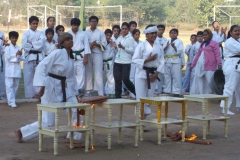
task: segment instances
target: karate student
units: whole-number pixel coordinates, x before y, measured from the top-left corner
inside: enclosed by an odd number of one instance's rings
[[[113,33],[110,29],[106,29],[104,33],[105,33],[107,42],[106,50],[103,53],[103,63],[104,79],[106,76],[107,80],[106,84],[107,88],[107,91],[105,92],[109,97],[110,98],[115,98],[115,83],[113,75],[113,60],[112,62],[113,57],[115,54],[115,50],[114,46],[116,46],[116,45],[111,39]]]
[[[5,78],[6,92],[8,103],[9,106],[13,108],[16,108],[17,106],[15,100],[16,95],[17,93],[20,80],[21,76],[21,70],[20,61],[24,59],[24,56],[22,56],[21,46],[20,48],[16,43],[18,39],[19,35],[18,32],[12,31],[10,32],[9,33],[9,38],[11,42],[10,45],[5,47],[6,66],[5,68],[6,70]]]
[[[189,92],[190,90],[190,82],[191,76],[190,67],[194,57],[193,53],[193,49],[195,44],[197,40],[197,35],[193,34],[190,38],[191,44],[187,45],[185,51],[185,53],[188,57],[187,66],[185,71],[185,75],[183,79],[182,93],[183,92]]]
[[[24,82],[25,98],[32,98],[38,93],[40,88],[38,87],[33,87],[33,82],[34,72],[36,67],[41,60],[46,56],[42,54],[43,39],[42,41],[41,36],[42,32],[37,30],[37,29],[39,21],[38,17],[34,16],[31,16],[29,19],[30,29],[24,32],[22,38],[22,47],[24,50],[25,51],[24,56],[25,57],[24,64]]]
[[[139,44],[135,50],[135,52],[132,59],[133,62],[136,66],[135,83],[136,89],[136,99],[139,101],[141,97],[153,97],[156,86],[159,79],[158,78],[158,74],[160,73],[164,74],[164,52],[162,47],[155,41],[157,34],[158,30],[156,26],[154,25],[149,25],[144,29],[143,33],[146,34],[146,40]],[[145,120],[147,116],[151,114],[151,110],[149,105],[145,103],[144,108],[144,118]]]
[[[56,49],[56,45],[54,39],[53,41],[54,34],[55,34],[53,29],[51,28],[49,28],[45,30],[46,39],[42,40],[44,41],[43,44],[42,52],[45,57],[47,57],[52,51]]]
[[[136,21],[130,21],[129,24],[130,28],[129,29],[129,33],[132,37],[133,35],[132,34],[133,30],[137,28],[137,24]]]
[[[220,52],[220,56],[222,60],[222,64],[224,62],[224,58],[223,49],[222,43],[225,42],[226,39],[226,35],[227,27],[224,28],[222,27],[220,32],[220,25],[218,21],[213,21],[212,24],[212,26],[214,30],[212,32],[213,35],[212,40],[218,43],[219,45]]]
[[[4,52],[4,45],[8,43],[7,42],[3,33],[3,32],[0,31],[0,84],[2,84],[0,88],[0,99],[1,101],[4,97],[5,93],[5,67]]]
[[[220,52],[218,43],[212,40],[212,34],[211,30],[207,29],[205,29],[203,33],[204,41],[201,45],[191,65],[190,70],[191,72],[193,68],[195,68],[194,85],[198,85],[198,89],[197,87],[193,88],[199,90],[193,92],[197,93],[196,92],[200,94],[207,94],[212,93],[211,85],[211,79],[213,75],[217,68],[222,70],[222,64],[219,51]]]
[[[203,41],[203,31],[198,31],[197,34],[197,41],[193,46],[190,53],[193,57],[193,60],[196,54],[197,54],[198,50],[200,47]],[[191,77],[190,80],[190,95],[195,94],[199,94],[198,90],[199,86],[198,87],[197,81],[194,81],[195,71],[194,67],[192,70],[192,72],[190,72]]]
[[[164,37],[163,36],[163,35],[165,31],[165,25],[160,24],[160,25],[157,26],[158,30],[157,35],[157,37],[155,41],[159,43],[159,45],[163,46],[167,41],[168,40]],[[161,94],[163,90],[164,76],[162,73],[159,73],[159,77],[160,81],[157,82],[157,90],[155,90],[156,95],[157,94]]]
[[[115,97],[117,98],[121,98],[122,88],[122,82],[124,83],[128,90],[134,94],[135,96],[135,88],[134,84],[130,81],[129,76],[130,78],[130,69],[132,60],[132,56],[134,52],[134,41],[133,37],[129,34],[129,29],[130,27],[128,23],[127,22],[123,22],[121,27],[122,35],[117,39],[115,48],[117,51],[115,58],[114,67],[113,71],[115,82]]]
[[[41,38],[44,39],[42,38],[47,38],[45,33],[48,28],[50,28],[54,30],[54,34],[53,41],[56,42],[57,42],[57,38],[58,38],[57,34],[56,34],[54,26],[55,26],[55,17],[50,16],[50,17],[47,18],[47,28],[45,28],[41,31],[42,33],[41,37],[42,36]]]
[[[120,32],[121,30],[119,25],[113,25],[112,29],[113,33],[112,38],[111,38],[114,43],[118,38],[120,36]]]
[[[166,93],[170,93],[174,94],[175,97],[178,97],[181,92],[181,68],[183,67],[182,64],[183,50],[184,46],[182,41],[176,37],[178,37],[178,29],[174,29],[176,28],[172,29],[171,29],[169,33],[171,39],[166,42],[163,47],[164,48],[165,56],[165,63],[164,82],[164,92]]]
[[[88,39],[86,33],[83,31],[79,30],[79,25],[80,27],[81,22],[79,18],[75,18],[71,19],[71,28],[68,32],[73,36],[73,47],[72,47],[74,58],[74,65],[77,78],[77,89],[85,89],[85,65],[89,64],[88,63],[88,57],[91,52],[89,45]],[[88,74],[90,74],[89,72]]]
[[[103,32],[97,28],[97,23],[98,25],[99,18],[95,16],[91,16],[89,19],[90,27],[90,29],[86,30],[86,34],[89,40],[91,52],[88,57],[88,63],[86,66],[86,88],[87,90],[91,90],[93,89],[92,80],[94,79],[94,90],[97,90],[99,94],[100,95],[104,95],[103,92],[103,72],[102,68],[103,64],[103,51],[105,48],[107,44],[106,38]],[[94,70],[94,78],[92,76]]]
[[[55,31],[57,35],[57,40],[58,38],[60,35],[60,34],[64,32],[65,30],[64,26],[60,25],[58,25],[57,27],[56,25]]]
[[[142,42],[143,41],[139,40],[141,32],[137,29],[135,29],[132,31],[132,35],[134,39],[134,50],[136,49],[138,45],[142,43]],[[136,67],[134,63],[132,61],[131,65],[130,76],[130,80],[131,80],[134,85],[135,83],[135,77]],[[130,93],[129,95],[133,98],[135,98],[135,95],[134,94],[130,92]]]
[[[240,43],[238,40],[240,33],[240,29],[238,25],[232,25],[229,32],[229,37],[231,37],[226,40],[224,47],[225,45],[225,50],[224,55],[226,58],[226,59],[223,66],[223,70],[225,77],[225,83],[224,87],[223,96],[227,96],[229,97],[227,107],[228,105],[227,114],[232,115],[234,115],[234,113],[229,110],[231,106],[233,99],[233,97],[234,91],[237,96],[236,97],[236,103],[237,111],[239,111],[240,107],[240,96],[239,98],[240,84],[239,82],[240,78],[240,72],[238,71],[236,71],[236,66],[240,61]],[[223,109],[222,108],[222,113],[224,113],[224,110],[225,102],[223,101],[222,100],[220,105]]]
[[[77,88],[75,86],[76,82],[76,78],[75,74],[73,61],[74,58],[72,54],[71,49],[73,47],[72,34],[64,32],[59,36],[58,41],[58,45],[59,49],[56,49],[45,58],[41,61],[36,70],[34,78],[34,86],[40,86],[42,90],[38,93],[41,98],[41,103],[46,105],[50,103],[72,102],[76,103],[78,102],[76,97],[78,94]],[[38,122],[34,122],[34,123],[26,125],[15,131],[19,144],[30,139],[37,136],[38,130]],[[55,120],[55,114],[52,112],[43,111],[42,116],[42,127],[47,128],[45,127],[50,127],[54,126]],[[76,125],[77,117],[77,109],[72,107],[72,126]],[[74,140],[79,141],[81,137],[81,133],[74,132]],[[61,83],[65,84],[66,81],[67,87],[61,85]],[[66,138],[70,138],[70,133],[68,133]],[[68,109],[65,109],[66,113],[68,112]]]

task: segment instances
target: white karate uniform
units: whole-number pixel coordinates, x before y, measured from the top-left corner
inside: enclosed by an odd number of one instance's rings
[[[21,57],[20,55],[16,56],[17,51],[21,51],[21,47],[20,47],[16,45],[14,46],[11,42],[10,45],[5,47],[6,66],[5,78],[6,92],[7,97],[9,106],[14,105],[16,105],[15,98],[17,93],[20,80],[21,76],[21,70],[20,61],[24,59],[24,58],[23,54]]]
[[[73,60],[69,58],[66,49],[58,49],[55,50],[40,62],[36,70],[34,78],[34,86],[45,86],[44,94],[41,98],[41,104],[58,103],[62,102],[63,98],[63,94],[61,86],[61,81],[48,76],[48,72],[53,74],[62,76],[66,76],[66,81],[67,85],[66,92],[67,102],[77,102],[76,96],[78,92],[75,86],[76,82],[76,76],[75,76]],[[32,138],[37,136],[38,130],[38,121],[20,128],[22,135],[23,140],[27,141]],[[42,116],[42,127],[44,128],[54,126],[55,120],[55,114],[52,112],[43,111]],[[75,125],[77,121],[77,109],[73,107],[72,112],[72,125]],[[82,134],[74,131],[74,140],[80,140]],[[70,133],[68,133],[66,138],[70,138]],[[66,111],[67,114],[67,110]]]
[[[41,30],[41,39],[47,39],[46,34],[47,33],[45,33],[48,28],[45,28]],[[56,32],[56,30],[57,29],[53,28],[54,32],[53,40],[54,40],[56,44],[58,41],[58,36]]]
[[[181,92],[181,65],[183,65],[183,61],[182,57],[184,57],[183,53],[183,49],[184,49],[183,43],[180,39],[176,39],[174,42],[177,49],[177,51],[175,51],[173,47],[171,45],[166,49],[165,54],[165,64],[164,83],[164,92],[167,93],[180,94]],[[168,40],[164,45],[163,47],[164,49],[167,44],[167,42],[171,43],[171,40]],[[172,58],[168,58],[168,56],[173,56]]]
[[[157,85],[157,92],[155,93],[160,94],[163,92],[164,79],[164,75],[161,73],[159,73],[159,76],[158,76],[160,80],[160,83],[158,80]],[[155,41],[156,43],[157,41],[162,48],[163,46],[167,41],[168,40],[164,37],[159,38],[161,37],[157,37]]]
[[[42,32],[37,30],[34,31],[30,29],[23,33],[22,40],[22,47],[24,50],[25,51],[24,56],[25,57],[24,64],[24,82],[25,98],[30,98],[34,97],[35,94],[39,92],[39,87],[33,87],[33,80],[35,68],[37,65],[37,60],[36,62],[37,56],[37,54],[29,54],[29,51],[32,50],[41,52],[42,53],[38,53],[39,59],[40,62],[45,56],[44,54],[43,56],[42,49],[43,43],[43,39],[41,39],[41,36]],[[27,42],[32,42],[32,46],[30,43]]]
[[[91,49],[91,53],[88,58],[88,63],[86,66],[86,88],[87,90],[91,90],[93,89],[98,91],[99,95],[104,95],[103,92],[103,72],[102,68],[103,64],[103,51],[98,47],[93,47],[95,48]],[[89,40],[89,43],[91,43],[96,40],[97,43],[102,45],[102,46],[106,47],[107,43],[105,35],[102,31],[97,28],[93,31],[90,29],[86,30],[86,34]],[[93,73],[94,71],[94,87],[92,83],[93,77],[92,79]]]
[[[235,67],[237,63],[240,59],[239,57],[233,58],[230,57],[232,56],[239,55],[240,57],[240,42],[231,37],[232,38],[227,39],[225,43],[225,50],[224,55],[226,58],[225,62],[223,66],[223,70],[225,77],[225,82],[223,94],[224,96],[228,96],[229,97],[228,102],[228,110],[229,110],[233,100],[233,94],[235,91],[236,99],[236,107],[240,107],[240,98],[239,94],[240,90],[240,82],[239,84],[240,76],[240,72],[235,71]],[[220,106],[223,107],[224,107],[225,103],[222,100]]]
[[[226,39],[225,40],[224,35],[223,33],[221,37],[221,32],[216,33],[218,32],[214,31],[212,31],[213,36],[212,39],[212,40],[216,42],[220,45],[222,45],[223,41],[224,43]],[[220,51],[220,57],[222,60],[222,64],[224,64],[224,55],[223,51],[221,47],[219,47]]]
[[[44,41],[43,44],[42,52],[44,56],[45,57],[46,57],[53,51],[57,48],[55,43],[53,41],[49,42],[48,43],[47,39],[42,40]]]
[[[109,44],[107,44],[106,49],[103,53],[103,67],[104,75],[103,73],[104,77],[103,75],[104,79],[105,77],[107,78],[105,90],[105,94],[107,95],[111,94],[115,94],[115,81],[113,75],[113,62],[112,60],[115,54],[115,48],[113,47]]]
[[[0,85],[1,83],[0,88],[0,100],[2,96],[3,98],[5,94],[5,67],[4,52],[4,41],[0,39]],[[5,39],[5,37],[3,33],[3,32],[0,31],[0,38]]]
[[[190,68],[193,58],[191,53],[192,53],[193,48],[194,44],[188,44],[185,49],[185,53],[188,57],[187,66],[185,71],[185,75],[183,79],[182,92],[189,92],[190,88],[190,81],[191,75]]]
[[[192,70],[190,78],[190,95],[195,94],[200,94],[199,91],[199,85],[197,83],[196,79],[194,79],[195,75],[195,66]],[[192,53],[191,53],[193,58],[192,60],[192,62],[194,58],[197,53],[199,48],[200,48],[201,44],[201,43],[197,41],[193,46]]]
[[[152,89],[148,89],[147,77],[146,70],[143,69],[144,65],[146,67],[153,68],[157,68],[157,72],[164,74],[164,52],[162,47],[161,47],[156,41],[152,47],[149,42],[146,39],[145,41],[138,45],[133,56],[132,61],[136,66],[135,82],[136,96],[137,101],[138,99],[139,101],[141,97],[153,97],[154,93],[157,83],[157,78],[154,82],[150,83]],[[159,56],[156,60],[148,62],[144,64],[144,61],[148,58],[151,53],[152,53],[152,55],[156,54]],[[150,104],[145,104],[144,107],[144,112],[145,116],[151,114]]]
[[[86,87],[85,79],[86,81],[85,72],[85,66],[83,63],[85,53],[86,54],[90,55],[91,51],[89,45],[88,37],[84,31],[78,30],[76,34],[74,34],[72,30],[69,30],[68,33],[70,33],[73,37],[73,45],[72,50],[75,51],[79,51],[83,49],[85,50],[82,52],[81,53],[82,57],[79,55],[75,55],[77,54],[73,53],[75,59],[74,64],[75,71],[77,79],[77,86],[75,86],[79,89],[85,89]],[[90,57],[89,55],[88,59]],[[88,62],[89,64],[89,59]]]

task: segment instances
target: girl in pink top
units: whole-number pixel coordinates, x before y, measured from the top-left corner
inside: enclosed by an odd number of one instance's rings
[[[195,75],[192,86],[193,85],[197,85],[200,87],[191,87],[199,90],[194,92],[194,93],[201,94],[205,94],[212,93],[212,90],[210,85],[212,76],[213,76],[214,72],[217,68],[222,70],[222,64],[220,56],[220,52],[218,43],[212,40],[212,35],[213,37],[211,30],[207,29],[203,32],[204,41],[201,45],[192,63],[190,70],[192,71],[193,67],[194,69]]]

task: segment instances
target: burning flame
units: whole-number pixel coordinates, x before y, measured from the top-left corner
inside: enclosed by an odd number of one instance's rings
[[[75,124],[74,123],[74,128],[86,128],[86,126],[78,126]]]
[[[91,150],[95,150],[94,146],[92,145],[90,149]]]
[[[91,104],[91,108],[95,107],[94,106],[94,104],[93,103],[89,103]]]
[[[185,138],[185,140],[193,140],[197,138],[198,137],[194,134],[192,134],[190,138]]]

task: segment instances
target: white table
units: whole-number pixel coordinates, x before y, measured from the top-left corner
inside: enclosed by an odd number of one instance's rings
[[[182,142],[184,142],[186,125],[185,117],[186,105],[186,99],[184,98],[179,98],[164,96],[160,97],[148,97],[140,98],[141,104],[141,111],[140,130],[140,139],[142,142],[143,138],[143,125],[154,127],[158,128],[158,144],[161,144],[162,130],[162,125],[164,125],[164,138],[166,138],[167,130],[167,125],[169,124],[173,124],[182,125]],[[170,118],[168,116],[168,103],[170,102],[181,103],[182,105],[182,119]],[[157,105],[158,108],[157,113],[157,118],[148,120],[144,120],[143,118],[144,116],[144,105],[145,103],[153,105]],[[165,114],[164,118],[161,118],[161,108],[163,104],[164,102],[165,104]]]
[[[108,133],[107,139],[108,145],[108,149],[111,149],[111,137],[112,129],[114,129],[118,128],[118,143],[121,143],[122,141],[122,128],[131,128],[135,129],[135,142],[134,146],[137,147],[138,145],[138,134],[139,122],[138,118],[139,112],[139,101],[126,99],[108,99],[106,102],[100,103],[95,104],[92,108],[92,112],[91,133],[91,145],[94,145],[94,130],[100,130]],[[136,123],[124,122],[122,120],[123,106],[126,105],[127,105],[127,109],[129,107],[135,107],[136,105]],[[102,107],[107,109],[108,117],[108,122],[103,122],[95,123],[95,109],[96,105],[98,107]],[[112,123],[112,108],[114,107],[120,107],[119,116],[119,120],[117,121],[113,121]]]
[[[54,138],[54,145],[53,143],[54,151],[54,155],[58,155],[58,137],[59,133],[64,132],[71,132],[70,141],[70,149],[74,148],[73,147],[73,132],[85,132],[85,152],[88,152],[89,144],[89,136],[90,132],[89,123],[89,113],[90,105],[88,104],[82,104],[70,102],[65,102],[63,103],[53,103],[44,105],[42,104],[37,104],[38,116],[39,139],[39,149],[40,153],[42,151],[43,135],[53,136]],[[75,126],[72,126],[72,112],[71,108],[85,109],[85,128],[79,128]],[[56,113],[55,114],[55,127],[52,127],[42,128],[42,111],[47,111]],[[59,112],[63,110],[64,109],[68,109],[68,125],[66,126],[59,126]]]
[[[186,111],[186,118],[188,122],[198,123],[203,125],[203,138],[205,141],[207,133],[211,132],[210,131],[210,121],[216,120],[214,121],[220,121],[224,122],[224,133],[225,137],[227,137],[228,127],[228,121],[229,117],[227,117],[227,112],[228,96],[217,95],[211,94],[200,94],[196,95],[184,95],[184,99],[185,98],[189,101],[201,102],[202,104],[202,115],[200,115],[188,116]],[[213,100],[223,100],[225,101],[224,112],[224,116],[215,115],[209,114],[210,105],[210,101]],[[208,130],[207,128],[208,125]]]

